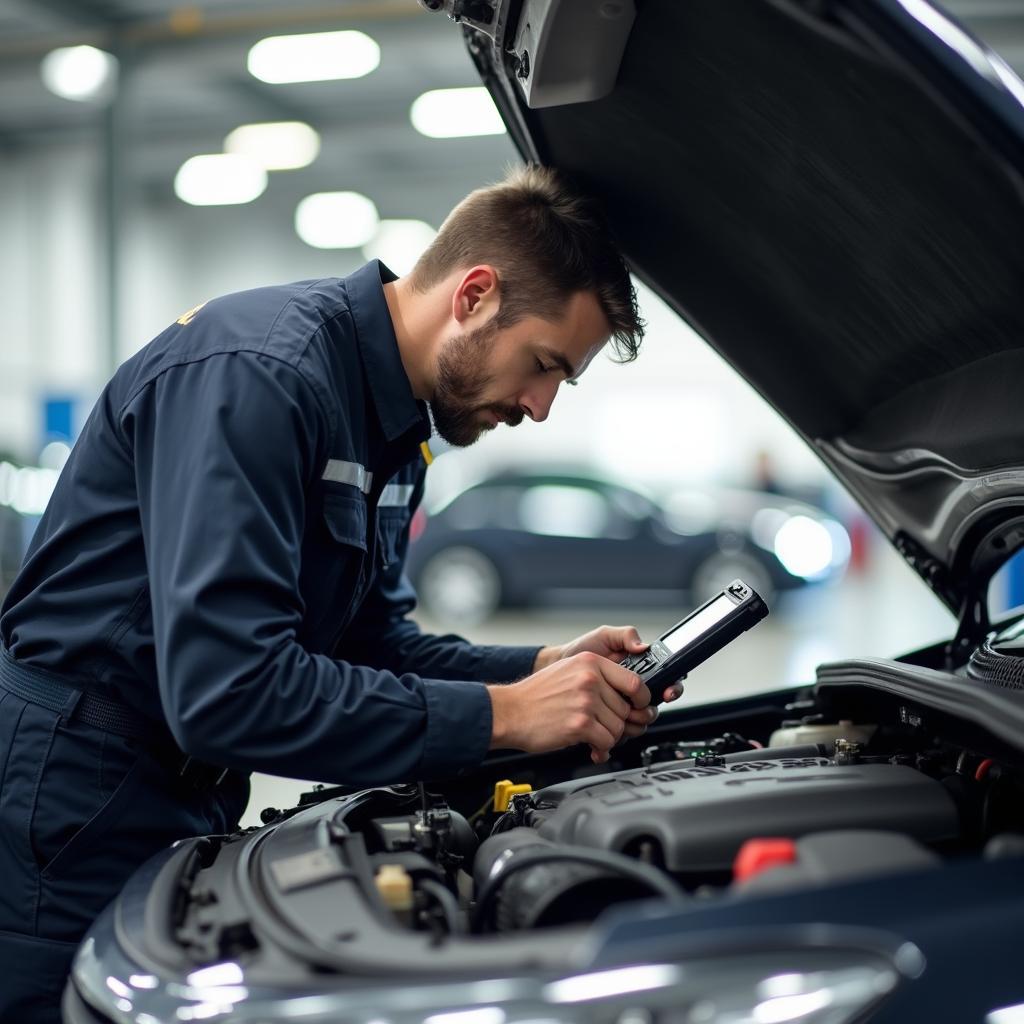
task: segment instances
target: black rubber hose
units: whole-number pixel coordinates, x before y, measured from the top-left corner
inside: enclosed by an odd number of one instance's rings
[[[657,868],[622,855],[604,851],[579,848],[562,848],[518,854],[508,861],[498,874],[489,879],[478,894],[473,919],[472,932],[482,931],[497,893],[506,880],[513,874],[536,865],[557,862],[581,863],[613,871],[647,887],[673,904],[683,903],[686,897],[684,891]]]
[[[447,924],[450,933],[454,934],[462,931],[459,915],[458,903],[451,891],[438,881],[428,878],[423,878],[419,883],[419,888],[430,896],[439,906]]]

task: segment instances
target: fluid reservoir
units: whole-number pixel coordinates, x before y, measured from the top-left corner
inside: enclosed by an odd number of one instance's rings
[[[858,725],[846,719],[833,724],[823,723],[802,724],[778,729],[770,736],[769,747],[785,746],[803,744],[824,744],[830,748],[837,739],[845,739],[862,744],[868,744],[877,729],[877,725]]]

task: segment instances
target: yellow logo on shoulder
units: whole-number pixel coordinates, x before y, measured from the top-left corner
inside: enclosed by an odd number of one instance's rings
[[[177,324],[184,326],[190,324],[200,310],[206,305],[206,300],[190,309],[179,317],[176,321]]]

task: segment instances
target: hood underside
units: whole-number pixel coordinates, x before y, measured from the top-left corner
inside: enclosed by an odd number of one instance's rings
[[[530,108],[515,40],[523,38],[522,19],[544,15],[550,31],[571,32],[582,8],[633,8],[578,0],[571,17],[551,17],[556,0],[502,4],[491,27],[496,39],[467,26],[466,41],[523,155],[566,170],[603,199],[614,230],[635,272],[706,338],[806,439],[946,604],[957,611],[982,592],[995,568],[1024,543],[1024,182],[1024,87],[998,58],[923,0],[645,0],[638,0],[613,89],[597,100]],[[565,53],[585,46],[568,38]]]

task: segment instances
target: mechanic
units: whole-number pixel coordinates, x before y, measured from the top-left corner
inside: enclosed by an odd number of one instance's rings
[[[0,964],[0,1020],[54,1022],[73,950],[86,928],[138,865],[179,837],[233,831],[246,804],[250,770],[361,787],[454,775],[477,766],[491,747],[543,752],[582,742],[599,763],[622,737],[639,735],[653,717],[646,688],[617,661],[645,647],[633,627],[603,627],[560,647],[474,646],[459,637],[424,635],[408,617],[416,598],[403,572],[410,517],[423,493],[430,422],[447,442],[464,447],[498,424],[545,419],[562,381],[574,382],[611,337],[622,360],[635,358],[644,331],[628,272],[594,204],[552,171],[533,166],[472,194],[456,207],[408,278],[397,279],[376,260],[348,277],[258,289],[212,300],[191,310],[123,365],[103,391],[61,476],[0,617]]]

